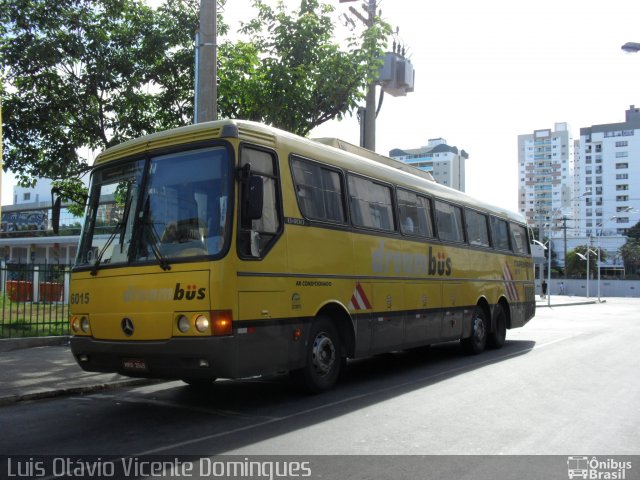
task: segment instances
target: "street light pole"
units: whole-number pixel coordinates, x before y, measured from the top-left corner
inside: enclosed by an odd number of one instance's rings
[[[587,281],[586,285],[587,291],[587,296],[586,294],[587,300],[590,296],[589,288],[590,272],[590,265],[589,267],[590,259],[589,261],[590,255],[590,250],[588,246],[587,245],[586,258],[586,262],[587,268],[586,273]]]
[[[551,227],[553,219],[553,215],[552,215],[549,222],[548,237],[548,265],[547,296],[547,301],[548,307],[550,307],[551,291],[551,256],[552,251],[551,246]]]

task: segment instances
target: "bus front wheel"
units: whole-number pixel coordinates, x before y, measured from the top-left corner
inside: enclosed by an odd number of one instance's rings
[[[472,321],[471,327],[472,331],[470,337],[461,340],[461,344],[466,351],[471,354],[478,354],[484,351],[487,342],[488,326],[485,310],[480,306],[476,306],[473,313],[471,323]]]
[[[308,393],[319,393],[330,389],[336,383],[343,365],[341,341],[336,329],[332,322],[327,317],[319,317],[313,323],[306,347],[306,365],[302,369],[293,371],[291,375],[294,381]]]

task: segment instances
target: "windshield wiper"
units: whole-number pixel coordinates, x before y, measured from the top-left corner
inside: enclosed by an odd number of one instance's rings
[[[115,227],[113,231],[107,240],[107,241],[100,251],[97,257],[95,262],[91,268],[90,272],[92,276],[96,276],[103,256],[115,238],[117,234],[121,232],[121,230],[124,225],[121,221]]]
[[[150,200],[147,196],[143,210],[140,215],[142,226],[142,232],[140,232],[137,242],[139,242],[139,248],[142,252],[143,247],[150,248],[161,268],[166,271],[172,269],[168,261],[162,254],[158,246],[161,241],[154,227],[153,223],[149,221],[150,217],[149,213],[150,209]],[[146,242],[145,228],[147,230],[151,238]]]
[[[162,254],[158,246],[160,239],[153,225],[153,223],[144,221],[143,224],[148,230],[152,238],[150,242],[145,246],[149,247],[157,260],[161,268],[166,271],[171,269],[171,266],[166,258]]]

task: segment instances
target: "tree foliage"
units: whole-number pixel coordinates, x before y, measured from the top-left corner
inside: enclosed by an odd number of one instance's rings
[[[316,0],[302,0],[298,10],[290,15],[281,4],[274,10],[261,0],[253,0],[258,12],[257,18],[243,26],[242,31],[250,40],[222,46],[220,72],[219,109],[227,116],[234,118],[239,117],[264,122],[304,136],[313,128],[331,119],[342,116],[357,107],[358,101],[363,98],[366,87],[375,77],[383,49],[390,31],[389,26],[380,21],[370,28],[363,29],[359,37],[353,36],[347,41],[347,49],[343,49],[333,38],[335,32],[331,17],[333,7],[321,4]]]
[[[79,176],[89,169],[87,156],[79,152],[106,148],[129,138],[151,132],[163,127],[162,118],[157,115],[158,103],[149,86],[160,80],[157,67],[162,63],[167,49],[171,47],[159,33],[157,15],[151,8],[136,0],[60,0],[54,6],[46,0],[2,0],[1,18],[7,29],[0,44],[6,88],[2,93],[5,127],[5,166],[17,174],[22,184],[28,184],[35,176],[61,180]]]
[[[14,172],[23,186],[30,185],[36,177],[52,178],[68,198],[82,201],[82,185],[77,179],[90,169],[91,153],[144,134],[191,123],[193,116],[194,70],[194,37],[198,22],[198,0],[167,0],[159,9],[153,9],[140,0],[58,0],[53,4],[46,0],[0,0],[0,57],[4,60],[0,72],[0,97],[3,107],[5,168]],[[260,0],[255,0],[256,18],[243,26],[244,40],[219,43],[218,111],[221,117],[257,120],[304,135],[314,127],[330,119],[342,116],[355,108],[378,65],[377,61],[391,29],[382,21],[350,38],[344,48],[335,39],[330,6],[320,4],[318,0],[301,0],[299,10],[289,14],[282,4],[273,9]],[[219,33],[224,34],[228,28],[219,17]]]
[[[591,278],[597,276],[597,247],[589,247],[586,245],[582,246],[579,246],[567,253],[566,264],[565,269],[566,267],[567,276],[571,278],[586,278],[587,266],[587,261],[579,256],[581,255],[589,259],[589,270],[591,273]],[[606,252],[602,249],[600,249],[600,258],[601,262],[605,261],[607,257]]]
[[[640,221],[635,226],[631,227],[627,232],[628,239],[624,245],[619,249],[619,253],[623,260],[626,274],[633,276],[640,275]]]

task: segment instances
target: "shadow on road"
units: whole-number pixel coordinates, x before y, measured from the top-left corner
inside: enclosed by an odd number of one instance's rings
[[[329,420],[419,389],[427,388],[436,383],[526,354],[536,345],[534,341],[508,341],[502,349],[487,351],[477,357],[463,354],[458,343],[449,343],[426,348],[384,354],[369,358],[350,361],[346,373],[333,391],[311,397],[301,393],[289,382],[287,375],[258,379],[234,381],[220,381],[205,389],[196,389],[178,384],[163,394],[171,398],[173,410],[179,404],[178,410],[216,412],[217,418],[200,418],[198,432],[191,437],[178,439],[158,449],[144,449],[140,452],[187,454],[196,452],[209,455],[222,453]],[[181,413],[166,411],[164,417],[174,431],[181,430],[185,419]]]
[[[323,394],[312,396],[302,394],[292,386],[286,375],[264,378],[217,382],[207,389],[195,389],[180,382],[172,382],[133,389],[39,402],[14,408],[11,420],[3,428],[5,436],[13,440],[6,445],[5,454],[30,454],[37,452],[52,455],[74,454],[113,455],[169,454],[174,455],[215,455],[235,450],[325,422],[468,373],[527,354],[536,344],[532,341],[508,341],[501,350],[489,350],[478,356],[465,356],[457,343],[442,344],[430,348],[390,353],[349,362],[346,374],[334,389]],[[450,402],[456,399],[446,398],[437,402]]]

